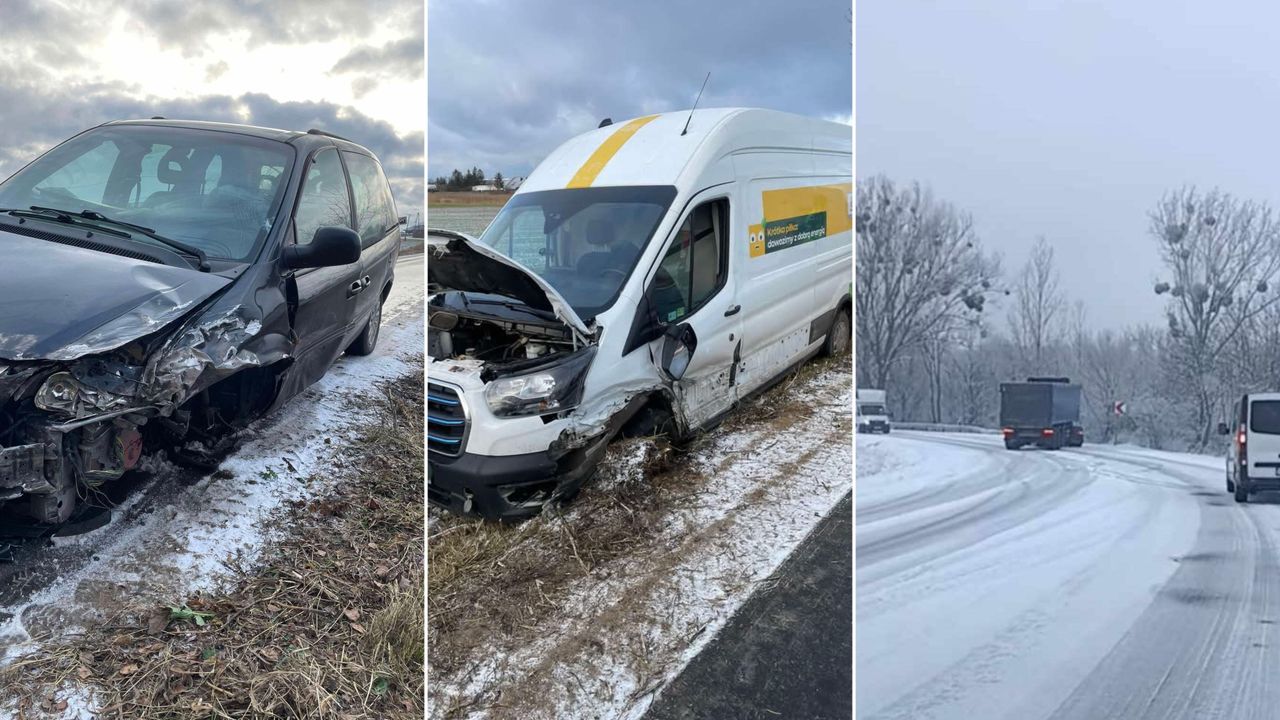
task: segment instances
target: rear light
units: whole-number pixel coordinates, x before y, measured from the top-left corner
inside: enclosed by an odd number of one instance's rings
[[[1055,432],[1052,428],[1046,428],[1042,430],[1042,437],[1050,437],[1054,436]]]
[[[1004,438],[1009,438],[1013,436],[1014,432],[1013,428],[1006,427],[1002,429],[1002,434]]]
[[[1241,425],[1236,437],[1237,451],[1240,465],[1247,466],[1247,448],[1246,444],[1247,438],[1245,427]]]

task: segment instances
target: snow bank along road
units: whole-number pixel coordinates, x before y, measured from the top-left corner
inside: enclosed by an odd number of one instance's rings
[[[110,615],[121,603],[181,601],[188,593],[216,582],[228,557],[251,562],[269,534],[266,521],[277,508],[324,491],[326,481],[342,474],[329,466],[366,416],[361,397],[375,391],[378,382],[399,377],[413,369],[406,357],[423,353],[423,254],[400,258],[392,292],[384,307],[382,332],[375,354],[365,358],[341,357],[324,378],[271,416],[256,422],[244,433],[243,444],[212,474],[182,470],[158,457],[145,460],[146,468],[107,526],[83,535],[53,539],[49,546],[24,548],[11,563],[0,564],[0,663],[22,652],[40,639],[54,637]]]
[[[1237,505],[1225,492],[1225,462],[1217,457],[1157,452],[1133,447],[1094,446],[1062,451],[1006,451],[996,436],[905,433],[857,439],[857,709],[860,718],[1275,718],[1280,705],[1280,494],[1261,494],[1249,505]]]

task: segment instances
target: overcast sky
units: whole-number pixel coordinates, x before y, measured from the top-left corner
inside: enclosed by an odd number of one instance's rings
[[[848,0],[685,2],[681,0],[634,2],[431,0],[428,8],[429,174],[432,178],[477,165],[488,175],[523,176],[565,139],[595,128],[605,116],[618,121],[651,113],[690,108],[707,71],[712,75],[700,105],[765,107],[849,122],[851,109],[851,31]]]
[[[1033,238],[1042,234],[1054,244],[1064,284],[1074,297],[1085,300],[1089,318],[1100,327],[1161,320],[1163,304],[1151,288],[1161,270],[1154,240],[1147,235],[1147,214],[1165,191],[1190,183],[1280,205],[1280,65],[1276,47],[1280,5],[1269,3],[1220,3],[1159,0],[959,3],[930,0],[864,0],[857,11],[857,174],[861,178],[882,172],[899,181],[918,180],[928,183],[936,194],[971,212],[986,245],[1004,253],[1006,274],[1021,267]]]
[[[278,0],[250,3],[234,0],[102,2],[95,0],[3,0],[4,43],[0,53],[0,178],[6,177],[45,149],[82,130],[108,120],[153,117],[239,122],[293,130],[326,129],[365,145],[378,154],[393,185],[401,215],[421,212],[424,187],[422,181],[425,104],[421,0]]]

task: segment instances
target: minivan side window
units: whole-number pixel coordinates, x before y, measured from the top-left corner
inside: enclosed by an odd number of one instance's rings
[[[659,321],[669,324],[679,322],[697,310],[723,286],[728,270],[728,199],[717,199],[698,206],[686,217],[661,262],[650,287],[650,302]]]
[[[327,226],[341,226],[350,227],[351,210],[344,172],[336,149],[328,148],[317,153],[308,167],[295,218],[296,238],[299,244],[309,244],[319,228]]]
[[[355,153],[343,152],[351,178],[352,191],[354,195],[358,230],[363,248],[367,248],[381,240],[396,224],[392,202],[384,175],[379,165],[373,158]]]

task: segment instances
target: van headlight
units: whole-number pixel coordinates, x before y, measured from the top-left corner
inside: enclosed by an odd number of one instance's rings
[[[584,378],[596,351],[595,346],[590,346],[551,366],[545,366],[529,373],[499,377],[489,382],[485,392],[487,404],[494,415],[501,417],[518,417],[559,412],[575,408],[581,400]]]

